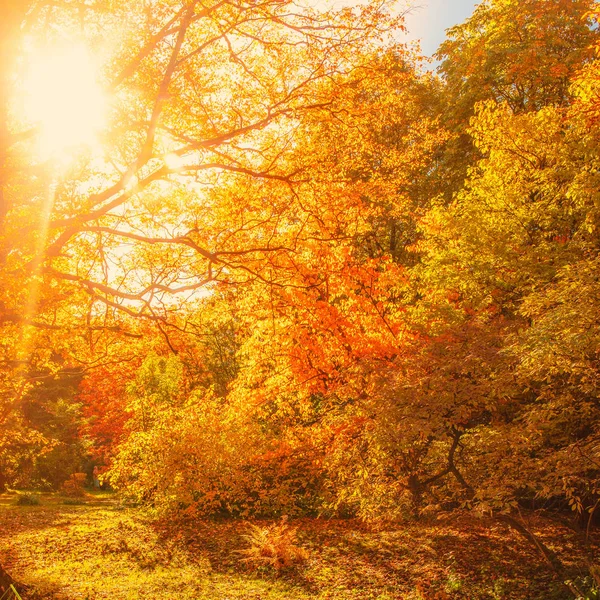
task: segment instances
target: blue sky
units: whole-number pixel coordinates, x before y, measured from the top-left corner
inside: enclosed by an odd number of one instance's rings
[[[475,7],[482,0],[398,0],[395,9],[400,12],[408,11],[406,18],[406,25],[408,29],[407,41],[421,40],[421,47],[424,54],[431,57],[445,37],[445,30],[462,22],[471,15]],[[321,6],[331,8],[338,8],[360,4],[367,0],[297,0],[300,4],[305,3],[310,6]]]
[[[421,39],[421,46],[424,54],[430,56],[435,52],[445,36],[446,29],[462,22],[471,15],[476,5],[481,0],[413,0],[414,5],[406,19],[406,24],[409,31],[409,40]]]

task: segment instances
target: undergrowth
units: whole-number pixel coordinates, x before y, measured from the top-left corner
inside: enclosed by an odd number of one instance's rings
[[[256,566],[265,566],[273,568],[277,571],[297,565],[306,561],[308,557],[308,552],[298,544],[297,534],[298,528],[291,526],[284,519],[282,522],[264,526],[249,524],[249,532],[242,536],[250,547],[238,551],[243,557],[243,562]]]

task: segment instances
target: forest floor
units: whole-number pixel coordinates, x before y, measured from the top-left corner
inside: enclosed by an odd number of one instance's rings
[[[503,524],[474,518],[470,515],[448,516],[425,524],[367,526],[356,521],[308,519],[297,520],[299,543],[309,552],[304,566],[280,573],[249,568],[240,555],[248,523],[234,521],[157,524],[139,509],[121,507],[111,494],[99,493],[86,496],[85,504],[75,505],[56,495],[42,494],[40,506],[17,506],[14,494],[0,494],[0,562],[18,582],[37,588],[39,599],[79,599],[278,600],[422,600],[469,599],[561,600],[572,597],[530,543]],[[559,554],[573,577],[583,576],[585,559],[575,532],[547,520],[530,517],[529,526],[547,546]]]

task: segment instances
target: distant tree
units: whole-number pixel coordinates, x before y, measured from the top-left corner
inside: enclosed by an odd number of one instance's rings
[[[470,119],[474,114],[477,103],[490,100],[504,105],[514,113],[538,110],[547,106],[566,106],[571,100],[569,89],[573,77],[593,56],[592,45],[598,37],[598,28],[593,26],[591,12],[596,6],[595,0],[486,0],[477,6],[472,16],[463,23],[448,30],[448,38],[440,46],[435,58],[441,61],[439,72],[444,83],[444,104],[442,124],[456,135],[448,144],[443,158],[442,179],[446,181],[446,188],[441,187],[447,198],[461,187],[469,168],[479,156],[467,133]]]

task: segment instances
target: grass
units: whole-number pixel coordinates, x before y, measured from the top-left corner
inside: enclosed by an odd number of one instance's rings
[[[13,495],[0,495],[0,562],[22,583],[36,586],[41,598],[94,600],[102,598],[121,599],[236,600],[428,600],[439,599],[558,600],[570,598],[532,547],[501,524],[476,520],[471,516],[454,517],[426,524],[395,525],[372,527],[353,521],[297,520],[292,525],[298,528],[298,542],[309,557],[303,566],[279,572],[266,567],[252,569],[241,557],[249,524],[238,521],[171,523],[156,524],[138,508],[122,508],[110,494],[97,493],[88,495],[84,505],[65,505],[59,496],[44,494],[40,506],[16,506]],[[575,577],[584,558],[577,549],[576,537],[570,530],[538,519],[534,527],[545,543],[567,559]]]

